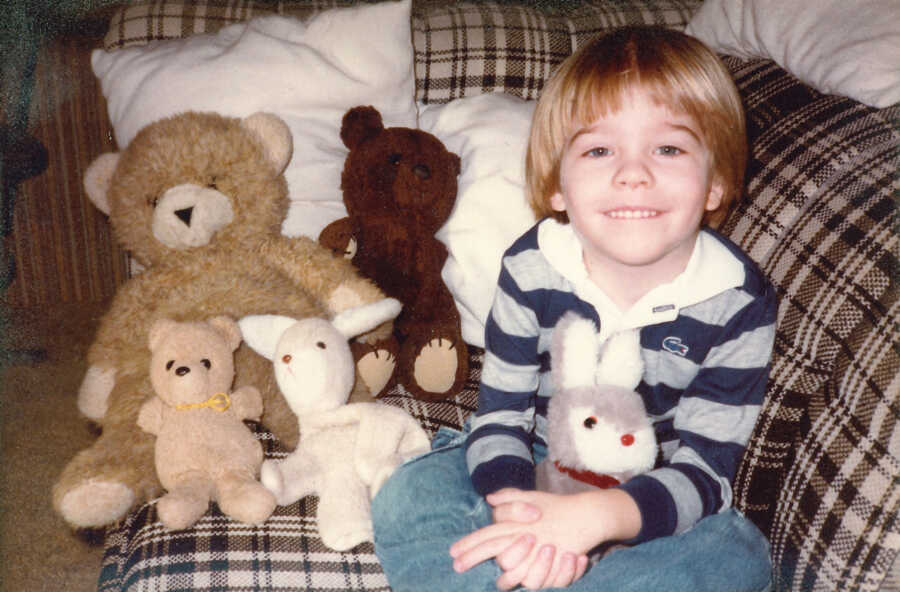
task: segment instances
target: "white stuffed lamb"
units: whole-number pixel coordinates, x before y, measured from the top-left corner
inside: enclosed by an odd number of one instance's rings
[[[246,342],[257,352],[273,361],[276,381],[299,422],[300,440],[295,451],[281,461],[266,460],[261,467],[261,481],[274,495],[279,505],[287,505],[309,494],[318,494],[318,528],[323,542],[334,550],[346,550],[372,538],[370,500],[384,482],[402,461],[429,448],[429,438],[417,421],[403,410],[380,403],[347,403],[354,381],[354,360],[347,340],[397,316],[401,306],[396,299],[387,299],[347,310],[330,321],[318,318],[295,319],[272,315],[245,316],[239,323]]]
[[[574,493],[596,487],[606,488],[623,482],[638,474],[653,468],[657,455],[657,446],[654,430],[640,395],[633,390],[639,384],[643,371],[638,330],[616,333],[608,339],[601,350],[593,321],[581,317],[574,313],[567,313],[559,321],[554,331],[551,353],[551,367],[555,390],[548,407],[548,457],[536,467],[537,489],[557,493]]]

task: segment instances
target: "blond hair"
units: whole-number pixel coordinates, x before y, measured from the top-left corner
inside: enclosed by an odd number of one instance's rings
[[[574,133],[608,113],[617,111],[633,90],[647,92],[654,101],[695,121],[705,148],[711,153],[713,178],[724,189],[722,202],[716,210],[705,213],[702,223],[717,227],[725,218],[731,205],[741,192],[747,153],[744,114],[739,94],[729,73],[715,54],[698,40],[677,31],[654,27],[624,27],[597,38],[581,48],[563,62],[544,87],[533,116],[526,163],[526,188],[530,205],[539,218],[550,216],[562,222],[569,222],[566,213],[553,210],[550,203],[552,196],[559,191],[559,168],[564,148]]]

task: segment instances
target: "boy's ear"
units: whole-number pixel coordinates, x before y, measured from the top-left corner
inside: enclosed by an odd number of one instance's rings
[[[553,210],[558,212],[562,212],[566,211],[566,207],[565,202],[561,193],[557,192],[552,195],[550,200],[550,204]]]
[[[719,179],[714,179],[711,184],[705,207],[706,211],[715,211],[721,206],[724,196],[724,184]]]

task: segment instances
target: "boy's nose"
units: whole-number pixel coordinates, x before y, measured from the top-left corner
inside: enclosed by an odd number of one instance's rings
[[[631,189],[637,188],[643,186],[649,186],[653,180],[652,174],[646,164],[638,158],[633,158],[623,162],[616,173],[614,181],[617,185]]]

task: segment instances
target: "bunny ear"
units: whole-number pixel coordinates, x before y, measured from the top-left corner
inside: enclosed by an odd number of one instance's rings
[[[287,329],[297,323],[296,319],[289,317],[277,315],[251,315],[242,318],[238,323],[245,342],[256,352],[270,360],[274,359],[276,347],[281,337]]]
[[[554,331],[551,355],[551,362],[554,381],[558,389],[569,389],[575,387],[594,386],[599,349],[597,339],[597,329],[593,321],[570,312],[564,315],[557,324]]]
[[[382,300],[348,309],[338,314],[332,322],[336,329],[348,339],[359,335],[373,329],[382,323],[396,317],[400,312],[402,305],[399,301],[393,298],[386,298]]]
[[[641,356],[640,333],[638,329],[632,329],[613,334],[606,342],[603,347],[600,361],[596,373],[597,384],[612,384],[633,390],[640,382],[644,371],[643,361]]]

